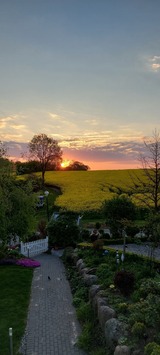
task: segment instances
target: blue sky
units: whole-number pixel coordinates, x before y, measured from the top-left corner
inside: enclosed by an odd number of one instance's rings
[[[45,133],[58,141],[62,148],[66,159],[75,159],[83,161],[93,168],[122,168],[134,166],[138,166],[137,159],[138,153],[142,149],[144,137],[152,134],[155,128],[159,129],[160,91],[160,0],[154,0],[63,0],[6,0],[1,2],[0,13],[0,76],[1,80],[0,93],[0,139],[9,143],[11,157],[19,154],[24,144],[31,140],[34,134]]]

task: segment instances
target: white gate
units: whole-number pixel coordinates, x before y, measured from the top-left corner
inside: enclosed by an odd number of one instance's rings
[[[44,238],[46,239],[35,240],[37,241],[29,242],[25,243],[21,242],[20,251],[20,253],[24,255],[29,257],[40,254],[48,250],[48,237]]]

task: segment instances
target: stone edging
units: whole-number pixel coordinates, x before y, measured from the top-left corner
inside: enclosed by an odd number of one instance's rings
[[[139,355],[142,353],[138,350],[134,350],[132,353],[128,346],[124,345],[120,345],[120,341],[122,337],[127,337],[127,332],[126,332],[124,324],[118,320],[115,310],[107,304],[107,298],[105,297],[105,293],[101,286],[97,284],[98,280],[97,276],[94,273],[96,268],[87,268],[83,260],[84,259],[78,259],[75,249],[71,256],[77,269],[79,274],[83,277],[84,283],[89,289],[89,300],[92,306],[94,311],[98,318],[102,331],[103,331],[107,347],[111,350],[114,351],[113,355]]]

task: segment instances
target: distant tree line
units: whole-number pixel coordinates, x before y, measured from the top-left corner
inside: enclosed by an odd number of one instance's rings
[[[82,162],[76,161],[72,161],[69,165],[64,168],[63,167],[63,171],[77,171],[81,170],[82,171],[86,171],[90,169],[88,165],[83,164]]]
[[[23,162],[19,161],[15,162],[16,171],[17,175],[28,174],[29,174],[42,171],[41,170],[41,164],[39,161],[35,160],[28,160],[30,161]],[[89,167],[81,162],[77,161],[73,161],[66,167],[62,169],[61,165],[60,164],[56,164],[53,162],[49,163],[47,166],[46,171],[57,171],[61,170],[66,171],[85,171],[89,170]]]
[[[41,133],[42,134],[34,135],[28,145],[29,155],[26,162],[17,161],[13,163],[14,169],[17,175],[28,174],[39,172],[43,173],[42,174],[42,179],[43,185],[45,180],[45,172],[48,171],[62,170],[61,166],[63,152],[59,146],[57,141],[50,137],[45,134]],[[88,170],[89,166],[86,165],[81,162],[77,161],[72,161],[67,167],[63,168],[63,170]],[[6,148],[5,144],[0,141],[0,159],[2,159],[2,164],[8,165],[9,161],[6,156],[7,152],[7,148]],[[0,163],[1,165],[1,160]]]

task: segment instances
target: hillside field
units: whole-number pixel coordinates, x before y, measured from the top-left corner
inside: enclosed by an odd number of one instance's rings
[[[126,191],[127,193],[128,187],[132,191],[131,185],[132,185],[132,176],[142,174],[142,170],[107,170],[103,171],[52,171],[54,172],[47,171],[45,175],[45,179],[46,185],[50,185],[58,186],[61,190],[62,194],[57,197],[55,204],[58,207],[66,209],[71,211],[75,211],[80,213],[84,211],[97,211],[101,208],[104,201],[112,198],[115,196],[120,195]],[[135,200],[135,195],[131,197]]]

